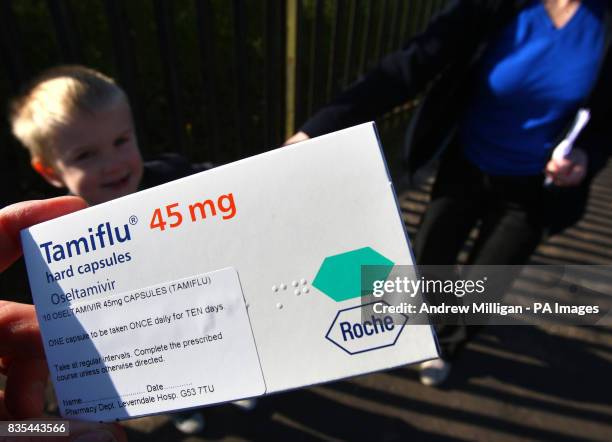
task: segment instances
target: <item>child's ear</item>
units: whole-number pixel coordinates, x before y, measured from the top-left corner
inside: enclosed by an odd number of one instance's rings
[[[38,157],[32,157],[31,161],[31,165],[34,170],[39,174],[50,184],[56,187],[60,188],[65,187],[63,182],[52,167],[48,166]]]

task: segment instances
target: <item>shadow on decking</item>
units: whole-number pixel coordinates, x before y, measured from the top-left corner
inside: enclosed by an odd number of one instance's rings
[[[168,440],[203,441],[207,440],[306,441],[314,440],[387,441],[467,439],[491,440],[543,439],[566,440],[587,439],[610,440],[612,433],[612,408],[609,391],[612,362],[612,329],[600,327],[580,327],[543,323],[537,326],[489,326],[470,344],[455,365],[448,384],[437,390],[419,384],[416,369],[409,367],[264,398],[254,412],[246,413],[231,405],[202,409],[209,425],[203,435],[187,437],[178,433],[167,416],[156,416],[129,421],[125,425],[131,441]],[[612,238],[612,167],[608,166],[595,182],[586,215],[580,223],[563,234],[550,238],[539,247],[532,259],[532,263],[608,264],[612,262]],[[430,182],[422,188],[399,192],[400,206],[410,237],[416,232],[421,214],[427,204]],[[553,292],[542,295],[547,299],[555,300]],[[51,400],[50,412],[56,409]]]
[[[409,367],[264,398],[254,412],[244,413],[230,405],[202,410],[210,425],[202,437],[190,437],[182,440],[233,440],[290,441],[315,440],[386,441],[472,439],[483,440],[515,440],[519,439],[564,440],[590,439],[609,440],[612,434],[612,407],[609,395],[609,376],[612,359],[612,329],[600,327],[577,327],[543,322],[537,326],[487,326],[469,346],[455,365],[448,383],[443,388],[433,389],[420,385],[416,369]],[[610,264],[612,260],[608,232],[612,233],[612,186],[612,167],[608,167],[595,182],[586,215],[580,223],[563,234],[546,240],[532,257],[532,263]],[[400,192],[400,206],[410,236],[415,234],[421,214],[427,204],[430,182],[420,188]],[[167,419],[148,431],[128,423],[132,440],[176,440],[181,438]],[[555,301],[555,293],[542,293],[542,299]]]

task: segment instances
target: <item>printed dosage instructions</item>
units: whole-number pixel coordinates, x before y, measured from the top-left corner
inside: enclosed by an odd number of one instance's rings
[[[83,420],[106,421],[221,402],[265,394],[265,385],[237,273],[232,267],[124,293],[105,292],[103,296],[91,297],[85,302],[74,302],[68,306],[38,312],[50,370],[63,416]]]

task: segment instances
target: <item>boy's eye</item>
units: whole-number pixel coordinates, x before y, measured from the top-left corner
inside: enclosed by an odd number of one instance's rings
[[[122,136],[115,139],[114,143],[113,143],[115,147],[118,147],[126,143],[129,139],[129,137],[127,136]]]
[[[83,161],[88,159],[94,154],[90,151],[84,151],[77,154],[77,156],[73,159],[76,161]]]

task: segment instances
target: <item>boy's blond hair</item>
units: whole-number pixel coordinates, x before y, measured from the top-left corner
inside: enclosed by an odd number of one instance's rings
[[[21,95],[12,101],[10,107],[10,122],[13,134],[29,151],[32,157],[49,164],[51,142],[57,129],[68,125],[75,116],[81,113],[92,114],[114,102],[118,98],[128,99],[123,90],[117,85],[113,79],[95,70],[77,65],[64,65],[45,71],[31,82]]]

